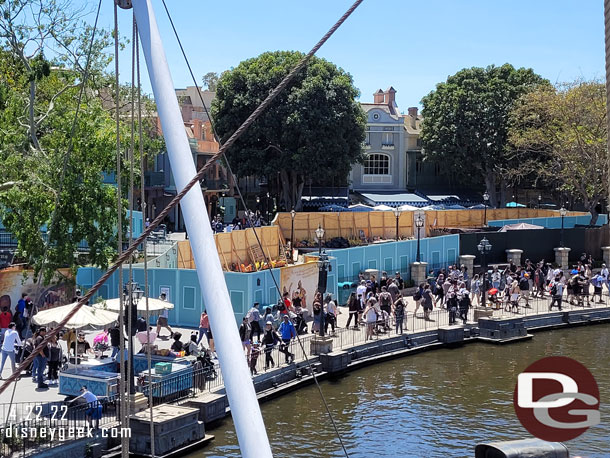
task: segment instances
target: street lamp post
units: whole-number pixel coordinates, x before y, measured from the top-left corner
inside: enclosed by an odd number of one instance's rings
[[[325,252],[322,252],[322,240],[324,236],[325,230],[319,225],[315,232],[318,240],[319,250],[319,254],[318,263],[319,271],[318,286],[317,291],[321,294],[322,298],[320,314],[320,329],[319,333],[320,337],[324,337],[324,326],[325,322],[324,309],[324,295],[327,285],[327,278],[328,258]]]
[[[485,308],[486,306],[487,282],[487,256],[491,250],[492,246],[486,238],[484,237],[477,246],[478,249],[481,255],[482,273],[482,307]]]
[[[484,205],[484,227],[488,226],[487,225],[487,219],[486,215],[489,198],[490,197],[487,191],[485,191],[483,195]]]
[[[396,241],[400,240],[399,239],[399,220],[401,212],[398,208],[394,208],[393,212],[396,218]]]
[[[268,191],[266,194],[266,214],[267,218],[266,218],[268,226],[270,223],[270,206],[269,202],[270,198],[270,194]]]
[[[417,247],[416,258],[416,262],[420,263],[420,231],[421,229],[424,225],[424,220],[421,215],[422,214],[418,214],[415,221],[415,225],[417,229]]]
[[[560,212],[561,220],[561,228],[560,241],[560,245],[563,249],[564,245],[564,219],[567,214],[567,212],[566,208],[562,206],[559,211]]]
[[[296,212],[294,208],[293,208],[290,213],[291,217],[291,227],[290,248],[290,261],[291,263],[293,258],[294,238],[294,221],[296,214]]]
[[[541,205],[542,197],[540,193],[538,196],[538,209],[542,208],[541,207]]]
[[[125,284],[123,292],[124,296],[124,300],[128,307],[127,313],[124,317],[125,321],[124,326],[129,336],[129,354],[130,368],[129,372],[130,382],[130,395],[135,395],[136,392],[134,378],[134,338],[137,327],[137,304],[143,296],[144,292],[134,280]],[[129,323],[131,323],[131,328],[129,328]],[[123,359],[121,357],[121,363],[123,363]]]

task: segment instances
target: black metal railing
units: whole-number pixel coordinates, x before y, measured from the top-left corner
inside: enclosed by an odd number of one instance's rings
[[[82,398],[74,403],[58,402],[36,403],[21,403],[5,404],[1,406],[3,417],[0,424],[0,457],[7,458],[18,458],[30,456],[71,441],[95,436],[100,430],[114,428],[112,435],[129,434],[128,430],[119,428],[118,403],[117,398],[104,399],[91,403],[80,402]]]

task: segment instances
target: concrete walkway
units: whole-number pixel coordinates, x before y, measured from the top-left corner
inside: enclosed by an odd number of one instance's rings
[[[22,377],[15,385],[14,394],[12,386],[0,394],[0,405],[11,402],[43,402],[63,400],[64,396],[58,394],[58,386],[51,386],[47,389],[38,389],[37,384],[28,377]],[[437,329],[449,325],[449,316],[447,310],[435,307],[430,316],[430,320],[425,320],[422,309],[415,313],[415,303],[410,296],[407,300],[407,311],[403,328],[404,333],[411,333]],[[361,326],[357,329],[345,329],[349,314],[346,307],[340,307],[337,329],[333,337],[334,349],[344,349],[366,343],[365,327]],[[521,306],[518,313],[507,311],[502,308],[492,311],[494,317],[504,317],[538,315],[549,313],[548,307],[549,301],[548,296],[542,299],[531,299],[531,309]],[[305,361],[305,356],[310,354],[310,340],[313,336],[309,333],[300,336],[300,343],[295,340],[290,346],[289,351],[294,354],[296,362]],[[170,348],[172,342],[169,338],[168,330],[161,330],[162,337],[157,339],[156,343],[160,349]],[[374,340],[385,339],[397,336],[392,322],[390,332],[383,331],[373,337]],[[276,347],[272,354],[276,365],[284,365],[285,355]],[[187,342],[194,329],[172,328],[182,333],[181,342]],[[256,365],[258,373],[265,373],[264,354],[260,354]],[[222,385],[222,376],[218,370],[219,377],[210,384],[208,389],[214,390]],[[580,306],[570,305],[564,300],[563,310],[583,310]],[[593,307],[605,307],[609,305],[609,298],[605,294],[603,303],[592,304]],[[94,337],[100,331],[86,331],[87,341],[91,343]],[[2,375],[6,379],[11,373],[10,364],[8,360]],[[468,312],[468,322],[474,322],[474,307]],[[137,339],[135,345],[136,352],[141,348]],[[65,351],[65,342],[61,342]],[[208,343],[204,337],[203,343]]]

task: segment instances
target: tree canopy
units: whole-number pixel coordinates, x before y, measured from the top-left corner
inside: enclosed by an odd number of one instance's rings
[[[251,176],[266,177],[271,186],[275,183],[281,207],[285,209],[300,208],[302,191],[307,178],[321,177],[345,180],[353,164],[361,160],[366,120],[364,113],[356,99],[359,95],[349,74],[324,59],[313,57],[287,88],[245,133],[226,155],[238,176]],[[222,74],[216,87],[216,96],[212,104],[212,114],[219,135],[225,140],[236,130],[290,70],[294,68],[304,54],[298,52],[279,51],[265,53],[242,62],[235,68]]]
[[[84,11],[72,8],[71,2],[55,0],[0,1],[0,134],[0,183],[15,183],[0,192],[0,216],[5,227],[18,241],[17,255],[33,266],[37,274],[42,268],[46,281],[50,280],[58,267],[76,268],[81,261],[105,267],[115,252],[117,224],[116,187],[103,183],[103,175],[116,173],[116,138],[113,107],[104,97],[113,98],[115,90],[111,78],[103,72],[111,58],[107,51],[111,37],[108,31],[98,29],[91,56],[90,73],[81,101],[74,137],[72,131],[80,89],[85,80],[84,74],[92,29],[84,20]],[[80,259],[74,256],[82,240],[88,243],[89,253]],[[122,143],[128,146],[128,119],[121,122]],[[161,145],[155,139],[146,144],[153,154]],[[120,95],[124,100],[128,93],[123,87]]]
[[[545,86],[522,96],[512,112],[509,139],[514,150],[522,173],[531,173],[537,175],[546,184],[575,198],[592,214],[592,224],[597,220],[599,204],[606,199],[608,178],[607,146],[606,91],[604,84],[596,81],[577,81],[556,87]]]
[[[504,171],[510,159],[508,139],[509,115],[511,109],[520,96],[541,86],[549,86],[548,81],[539,76],[531,69],[520,68],[516,70],[511,64],[505,64],[499,67],[491,66],[484,68],[475,67],[464,69],[449,77],[447,81],[437,85],[436,89],[422,99],[423,108],[422,113],[424,119],[421,136],[425,160],[433,160],[441,163],[441,170],[448,174],[458,175],[463,185],[484,185],[490,196],[490,205],[505,205],[507,184]],[[501,193],[498,199],[497,190]]]

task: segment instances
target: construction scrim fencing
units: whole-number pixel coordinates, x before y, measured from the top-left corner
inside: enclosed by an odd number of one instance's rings
[[[295,241],[315,241],[315,230],[321,225],[325,231],[325,239],[329,240],[336,237],[341,237],[355,241],[382,239],[396,239],[396,217],[392,211],[372,211],[370,212],[319,212],[315,213],[301,212],[295,214],[293,226],[291,214],[287,212],[278,213],[272,224],[279,226],[285,239],[290,239],[293,230]],[[422,215],[425,222],[425,234],[422,228],[421,237],[428,236],[431,228],[452,227],[482,227],[486,221],[501,219],[511,219],[558,216],[558,212],[544,209],[518,208],[504,208],[500,209],[487,209],[486,214],[484,209],[444,210],[431,210],[409,211],[402,212],[398,218],[398,238],[408,238],[416,236],[414,221],[417,215]]]
[[[239,271],[241,266],[253,265],[264,262],[266,257],[272,261],[285,260],[285,254],[283,249],[284,241],[278,226],[264,226],[266,227],[251,228],[229,232],[215,234],[215,240],[219,258],[223,269],[227,271]],[[189,241],[178,241],[178,256],[177,265],[178,269],[196,269]],[[254,230],[261,243],[259,246]]]

